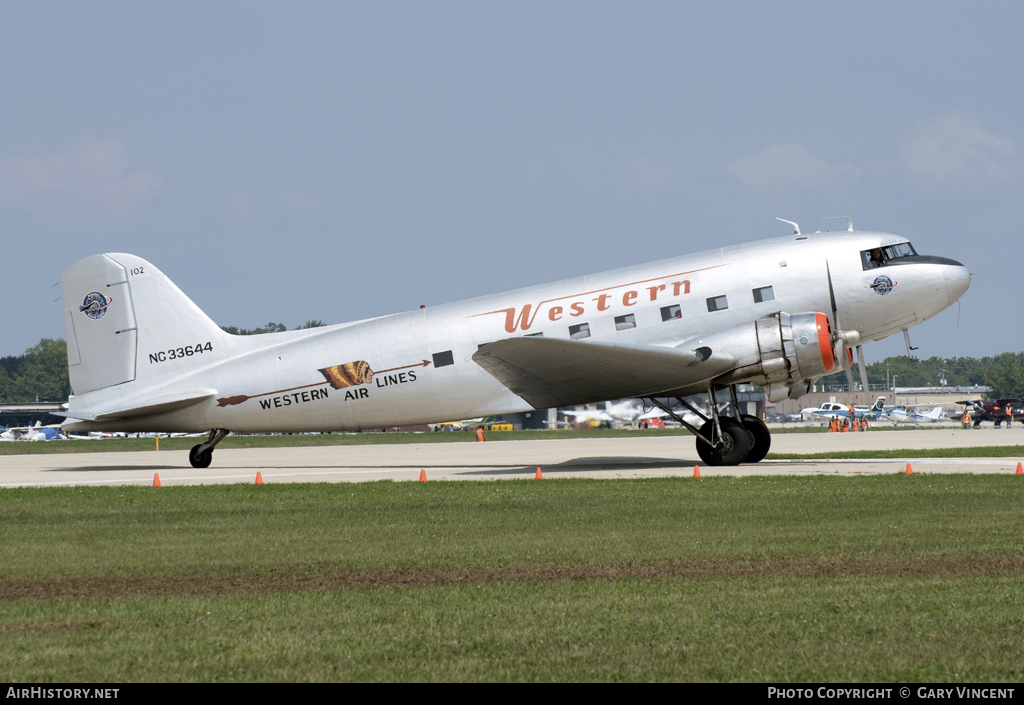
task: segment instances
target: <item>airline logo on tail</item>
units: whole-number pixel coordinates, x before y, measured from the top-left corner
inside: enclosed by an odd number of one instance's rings
[[[90,319],[97,320],[103,317],[112,302],[112,298],[108,298],[98,292],[91,292],[84,297],[83,305],[79,307],[80,312],[84,312]]]

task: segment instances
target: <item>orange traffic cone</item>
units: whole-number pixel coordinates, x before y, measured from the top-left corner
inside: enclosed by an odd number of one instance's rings
[[[535,479],[539,480],[543,480],[542,472],[540,467],[537,467],[535,475]]]
[[[257,473],[255,481],[255,485],[264,485],[260,470],[259,472],[258,470]]]
[[[1018,462],[1015,475],[1024,475],[1024,467],[1022,467],[1022,463]]]
[[[696,478],[701,478],[701,474],[698,465],[695,465],[694,468],[693,477]]]
[[[419,476],[419,482],[427,482],[427,477],[425,471],[425,469],[421,469],[421,472]]]
[[[913,475],[913,472],[911,468],[911,464],[907,462],[905,473],[905,475]]]
[[[161,484],[158,473],[155,473],[152,485],[154,487],[161,487]]]

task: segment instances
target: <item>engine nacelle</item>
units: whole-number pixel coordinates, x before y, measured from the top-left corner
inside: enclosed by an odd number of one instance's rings
[[[707,341],[712,348],[727,351],[737,358],[738,365],[734,370],[715,380],[715,384],[729,384],[750,381],[760,384],[771,402],[800,397],[807,392],[811,380],[834,371],[837,366],[828,316],[819,312],[793,314],[779,313],[757,321],[751,326],[744,326],[713,336],[715,342]]]

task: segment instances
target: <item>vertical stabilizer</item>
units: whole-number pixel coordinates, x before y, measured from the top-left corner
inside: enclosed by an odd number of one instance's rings
[[[62,279],[70,379],[73,392],[78,394],[135,380],[137,346],[137,328],[134,308],[126,268],[105,255],[97,255],[82,260],[64,273]]]
[[[62,275],[70,380],[73,393],[77,395],[134,381],[152,381],[178,374],[200,362],[211,362],[226,354],[224,342],[229,337],[169,280],[161,271],[145,260],[129,254],[110,253],[89,257],[75,264]]]

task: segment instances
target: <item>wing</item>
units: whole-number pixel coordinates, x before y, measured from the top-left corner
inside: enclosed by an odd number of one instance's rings
[[[473,354],[472,359],[511,391],[538,409],[655,395],[700,384],[733,369],[737,360],[731,355],[688,344],[673,348],[627,345],[600,342],[523,337],[503,340],[485,346]]]

